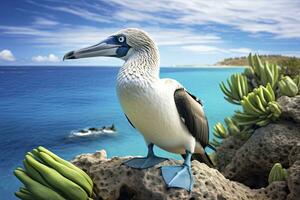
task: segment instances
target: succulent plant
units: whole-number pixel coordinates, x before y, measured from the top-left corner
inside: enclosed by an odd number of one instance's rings
[[[255,73],[252,67],[246,67],[244,70],[243,74],[247,77],[249,78],[253,78],[255,74]]]
[[[288,76],[283,77],[281,80],[280,80],[278,84],[280,92],[281,95],[286,96],[293,97],[298,94],[299,89],[297,85],[298,83],[297,84]],[[296,81],[298,81],[297,79]]]
[[[265,86],[269,83],[271,84],[272,88],[275,88],[276,87],[280,77],[280,72],[279,67],[275,64],[269,64],[267,61],[263,64],[258,55],[255,54],[253,57],[251,54],[249,54],[248,59],[249,64],[253,70],[256,75],[259,79],[260,84]]]
[[[223,125],[224,124],[222,124],[218,122],[214,127],[213,132],[214,136],[220,139],[223,139],[228,137],[228,133],[226,129]]]
[[[44,199],[63,200],[67,199],[78,200],[90,200],[94,197],[93,188],[93,183],[90,177],[83,171],[71,163],[61,158],[45,148],[40,146],[32,151],[27,153],[23,161],[24,169],[19,167],[13,171],[15,175],[25,186],[20,188],[21,189],[14,194],[21,199],[37,199],[41,200]]]
[[[230,117],[226,117],[224,120],[226,124],[227,128],[228,131],[230,135],[236,135],[241,132],[240,129],[234,120],[233,121]]]
[[[269,174],[268,180],[269,184],[270,184],[275,181],[284,181],[286,179],[287,175],[286,169],[284,169],[280,163],[275,163],[271,170]]]
[[[275,94],[269,82],[266,87],[262,86],[256,88],[250,93],[241,100],[241,104],[244,112],[239,111],[235,111],[233,118],[239,126],[251,126],[253,125],[264,126],[271,122],[276,120],[280,116],[281,112],[280,106],[275,100]]]
[[[227,81],[229,88],[227,88],[224,82],[222,82],[220,83],[220,87],[222,91],[225,95],[225,97],[224,97],[228,102],[239,105],[242,98],[248,94],[249,90],[248,82],[246,76],[245,76],[241,74],[233,74],[230,79],[229,81],[227,78]]]
[[[213,140],[208,143],[215,148],[219,147],[221,144],[222,143],[214,138]]]
[[[293,80],[298,87],[299,89],[300,87],[300,75],[297,75],[296,78],[295,76]]]
[[[293,80],[297,86],[298,88],[298,94],[300,94],[300,75],[297,75]]]

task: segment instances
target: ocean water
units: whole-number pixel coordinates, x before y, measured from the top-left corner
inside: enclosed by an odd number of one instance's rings
[[[80,153],[92,153],[97,150],[106,149],[108,157],[132,155],[146,155],[146,148],[141,135],[129,125],[119,105],[115,91],[115,80],[119,68],[101,67],[5,67],[1,66],[0,71],[0,198],[4,200],[16,199],[13,194],[21,184],[13,175],[13,171],[16,167],[21,166],[25,153],[36,147],[41,145],[53,151],[60,156],[69,160]],[[232,114],[236,107],[226,102],[218,86],[219,82],[227,79],[230,74],[243,71],[241,68],[162,68],[161,77],[174,78],[183,84],[189,91],[203,100],[211,131],[214,124]],[[117,134],[103,134],[87,137],[69,137],[73,131],[91,127],[100,127],[113,124],[117,127]],[[180,158],[175,155],[156,149],[158,154],[175,158]]]

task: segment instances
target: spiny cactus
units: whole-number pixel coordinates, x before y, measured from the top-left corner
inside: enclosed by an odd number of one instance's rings
[[[288,76],[283,77],[281,80],[280,80],[278,84],[281,95],[292,97],[293,97],[298,94],[299,89],[297,85],[298,83],[297,84]],[[297,79],[296,81],[298,81]]]
[[[246,76],[245,76],[241,74],[233,74],[230,79],[229,81],[227,78],[227,81],[229,88],[227,88],[224,82],[222,82],[220,83],[220,87],[222,91],[225,95],[225,97],[224,97],[228,102],[239,105],[242,98],[248,94],[249,90],[248,82]]]
[[[239,111],[235,111],[233,118],[239,126],[251,126],[255,124],[259,126],[264,126],[271,122],[276,120],[280,116],[281,112],[280,106],[275,100],[275,95],[273,90],[269,82],[266,87],[262,86],[255,89],[241,100],[241,104],[244,112]]]
[[[258,55],[255,54],[253,57],[251,53],[250,53],[248,57],[248,60],[249,64],[253,70],[256,75],[259,79],[260,84],[265,86],[269,83],[270,83],[273,89],[277,86],[278,81],[280,77],[280,72],[279,67],[275,64],[269,64],[267,61],[263,64]]]
[[[284,169],[280,163],[276,163],[272,168],[269,174],[268,180],[269,184],[270,184],[275,181],[284,181],[286,179],[287,175],[286,169]]]

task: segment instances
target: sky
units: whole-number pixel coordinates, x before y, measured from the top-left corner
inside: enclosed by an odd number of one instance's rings
[[[162,0],[158,1],[150,0],[139,1],[123,0],[112,0],[108,1],[96,0],[1,0],[0,13],[0,65],[82,65],[105,66],[121,66],[123,61],[116,58],[92,58],[77,60],[62,61],[63,55],[69,51],[95,44],[121,29],[131,27],[140,28],[148,32],[155,40],[159,48],[162,66],[195,65],[206,65],[213,64],[227,57],[245,56],[251,52],[262,54],[279,54],[300,57],[300,0],[229,0],[223,1],[209,0]]]

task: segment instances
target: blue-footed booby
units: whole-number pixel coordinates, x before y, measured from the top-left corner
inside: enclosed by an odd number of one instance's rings
[[[214,166],[204,149],[208,145],[209,139],[208,122],[202,107],[201,101],[191,94],[178,82],[172,79],[160,79],[159,74],[160,69],[159,62],[159,54],[157,46],[148,34],[140,29],[133,28],[130,28],[119,31],[96,45],[67,53],[63,59],[74,59],[90,57],[105,56],[122,58],[125,62],[118,72],[117,79],[116,89],[119,100],[125,114],[130,124],[142,134],[148,147],[148,155],[143,158],[134,158],[124,163],[126,165],[135,168],[142,169],[151,167],[168,159],[154,155],[153,145],[156,145],[162,149],[174,153],[181,154],[185,160],[181,166],[161,166],[162,176],[168,187],[177,187],[192,191],[193,179],[191,167],[191,159],[193,158],[205,163],[210,166]]]

